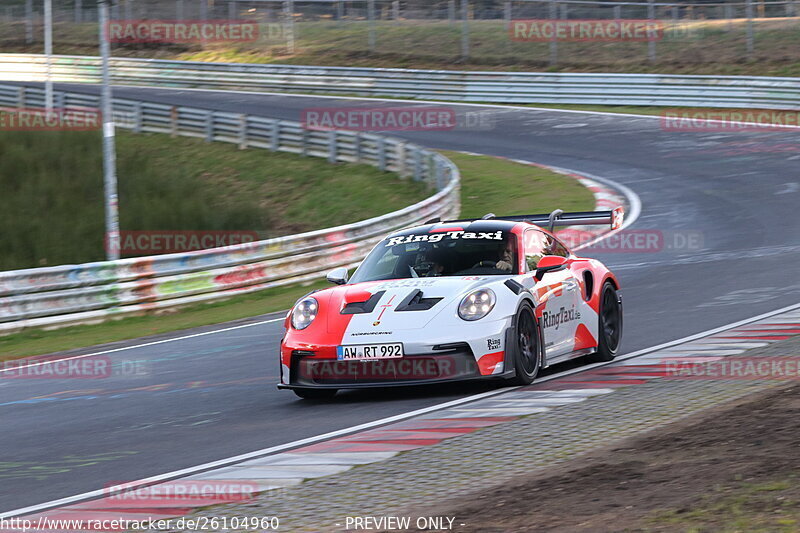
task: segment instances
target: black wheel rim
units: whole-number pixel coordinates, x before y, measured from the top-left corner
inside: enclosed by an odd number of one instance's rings
[[[621,316],[620,305],[615,293],[611,290],[605,290],[603,296],[601,317],[602,321],[603,333],[606,345],[611,351],[617,350],[620,338],[620,320]]]
[[[531,311],[526,309],[521,314],[518,325],[518,347],[520,363],[524,371],[529,375],[533,375],[537,371],[538,357],[538,337],[535,323]]]

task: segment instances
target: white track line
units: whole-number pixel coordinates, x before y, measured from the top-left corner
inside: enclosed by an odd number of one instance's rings
[[[336,437],[380,426],[436,411],[515,391],[521,387],[509,387],[486,392],[401,414],[311,437],[276,446],[167,473],[126,484],[126,489],[154,484],[226,466],[282,451],[330,439]],[[793,310],[800,309],[800,303],[793,305],[672,341],[634,352],[618,358],[610,362],[596,363],[569,370],[537,380],[537,384],[615,363],[688,342]],[[99,489],[81,494],[10,511],[0,514],[0,520],[47,510],[62,506],[111,495],[108,489]]]

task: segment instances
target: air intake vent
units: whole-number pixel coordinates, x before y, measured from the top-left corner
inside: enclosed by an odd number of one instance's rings
[[[441,297],[437,298],[424,298],[421,290],[415,289],[397,306],[396,311],[423,311],[431,308],[442,299]]]
[[[358,314],[371,313],[374,309],[383,295],[385,294],[385,291],[379,291],[372,295],[368,300],[361,302],[353,302],[349,303],[342,309],[341,314],[347,315],[350,314]]]

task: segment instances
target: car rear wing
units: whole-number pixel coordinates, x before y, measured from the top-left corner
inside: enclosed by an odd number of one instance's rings
[[[621,206],[612,210],[606,211],[574,212],[564,212],[558,209],[548,214],[541,214],[498,216],[490,213],[479,219],[460,220],[447,222],[462,222],[493,219],[523,222],[528,222],[539,226],[546,227],[551,231],[556,227],[579,225],[609,225],[612,230],[620,229],[624,220],[624,210]],[[432,222],[438,222],[438,220],[433,220]]]

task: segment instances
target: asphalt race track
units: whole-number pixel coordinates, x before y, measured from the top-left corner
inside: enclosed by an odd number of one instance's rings
[[[490,113],[491,128],[396,133],[428,147],[468,151],[529,160],[604,177],[630,187],[641,197],[643,214],[630,229],[693,235],[699,249],[670,248],[670,238],[661,251],[592,254],[616,271],[623,286],[625,317],[623,354],[800,302],[800,159],[799,130],[763,132],[671,132],[662,130],[659,119],[552,111],[469,107],[468,111]],[[280,320],[111,353],[106,356],[123,375],[100,380],[0,379],[0,450],[4,451],[0,471],[0,512],[7,511],[313,436],[483,391],[480,386],[347,393],[324,405],[300,402],[290,391],[277,391]],[[298,120],[306,107],[426,105],[341,99],[133,88],[116,88],[114,96]],[[56,86],[78,91],[97,92],[96,87]],[[559,206],[530,206],[535,213]]]

